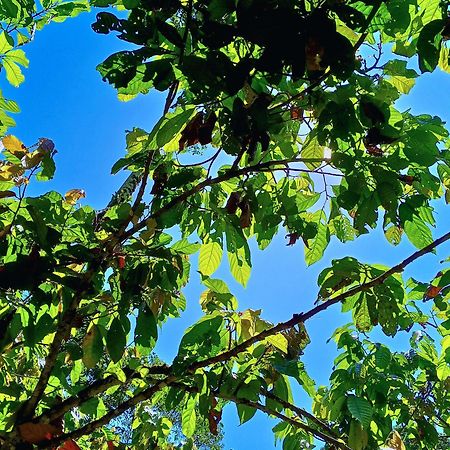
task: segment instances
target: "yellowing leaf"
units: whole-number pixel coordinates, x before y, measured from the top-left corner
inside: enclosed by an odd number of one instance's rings
[[[12,135],[7,135],[9,136],[5,136],[2,140],[3,145],[7,151],[16,156],[20,158],[27,152],[26,147],[18,138]]]
[[[65,201],[71,205],[75,205],[78,200],[86,197],[86,194],[84,190],[80,189],[72,189],[68,191],[67,191],[65,195]]]
[[[276,334],[278,335],[274,335],[267,338],[267,341],[271,344],[276,348],[280,350],[284,353],[288,353],[288,341],[286,337],[280,334]]]
[[[0,166],[0,181],[12,181],[14,178],[18,177],[24,173],[24,169],[21,166],[9,163],[5,163]]]
[[[440,52],[440,56],[438,64],[439,68],[448,73],[450,73],[450,66],[449,61],[450,63],[450,50],[444,46],[443,45]]]
[[[31,169],[35,167],[41,163],[44,157],[44,155],[39,151],[37,150],[31,153],[26,153],[21,159],[22,166],[26,169]]]
[[[400,434],[395,430],[390,433],[385,443],[385,446],[393,450],[406,450],[406,447],[401,438]]]
[[[415,84],[415,80],[412,78],[410,78],[402,76],[396,76],[398,75],[394,76],[387,77],[387,81],[391,84],[398,89],[399,92],[406,94],[408,94]]]

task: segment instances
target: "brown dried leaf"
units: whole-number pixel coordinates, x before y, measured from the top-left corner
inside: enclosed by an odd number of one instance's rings
[[[195,144],[199,142],[199,129],[203,124],[203,120],[204,116],[202,112],[198,112],[187,124],[183,130],[182,129],[181,136],[179,142],[179,150],[181,151],[190,146]]]
[[[237,210],[239,204],[241,200],[241,194],[237,192],[232,192],[230,196],[227,201],[225,208],[226,208],[228,214],[235,214]]]

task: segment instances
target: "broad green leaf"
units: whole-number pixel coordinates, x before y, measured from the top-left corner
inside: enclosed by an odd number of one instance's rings
[[[439,61],[440,51],[440,47],[442,39],[442,35],[440,34],[443,28],[445,23],[443,19],[436,19],[426,24],[422,29],[418,38],[417,47],[419,58],[419,67],[422,72],[433,72]]]
[[[402,229],[396,226],[393,225],[387,229],[384,233],[386,238],[391,244],[396,246],[396,245],[400,244],[403,231]]]
[[[347,405],[348,409],[354,418],[358,420],[362,424],[364,428],[369,429],[370,424],[372,417],[373,412],[372,407],[369,402],[365,399],[354,395],[349,395],[347,398]]]
[[[353,419],[350,423],[349,437],[348,444],[352,450],[362,450],[367,447],[368,441],[368,435],[366,431],[362,427],[360,423],[354,420]]]
[[[217,293],[220,294],[229,294],[230,292],[228,287],[224,281],[223,280],[206,277],[202,277],[202,283],[212,291]]]
[[[330,236],[327,224],[323,221],[324,215],[320,210],[317,214],[316,212],[313,217],[317,220],[317,225],[318,227],[316,236],[312,239],[308,239],[308,246],[305,246],[305,261],[308,266],[313,264],[321,259],[329,243]]]
[[[93,324],[88,330],[83,340],[82,346],[83,350],[83,362],[87,368],[94,368],[99,361],[103,353],[103,341],[100,330],[97,325]]]
[[[189,109],[177,111],[166,116],[165,120],[162,122],[160,127],[157,131],[155,137],[155,142],[157,147],[161,148],[170,142],[177,136],[187,123],[196,110],[193,108],[189,108]]]
[[[322,162],[316,160],[320,160],[324,159],[324,147],[321,145],[319,143],[316,136],[310,137],[309,136],[303,144],[301,152],[301,157],[305,159],[305,164],[308,168],[312,170],[316,169],[321,166]]]
[[[147,348],[152,348],[154,345],[158,337],[158,332],[156,318],[148,307],[144,309],[139,311],[138,315],[136,319],[136,325],[134,333],[134,339],[137,344]]]
[[[220,265],[223,253],[222,245],[218,242],[213,241],[205,243],[201,246],[199,254],[199,270],[202,275],[209,276],[213,274],[217,270]]]
[[[253,407],[243,404],[241,404],[237,403],[236,405],[239,418],[240,422],[241,425],[246,422],[250,420],[256,413],[257,410]]]
[[[415,84],[415,80],[413,78],[409,78],[401,76],[389,76],[387,79],[388,82],[391,83],[394,87],[398,89],[398,91],[404,94],[408,94]]]
[[[228,259],[231,273],[235,280],[245,287],[246,286],[251,274],[251,267],[248,263],[244,254],[246,252],[239,248],[236,252],[232,253],[228,252]]]
[[[25,67],[29,67],[29,61],[26,56],[24,51],[20,49],[16,49],[8,52],[7,57],[8,60],[16,63]]]
[[[267,338],[267,341],[271,344],[276,348],[287,354],[288,352],[288,341],[285,336],[281,335],[282,334],[276,334],[278,335],[274,335]]]
[[[25,78],[22,73],[20,67],[14,61],[9,59],[7,55],[3,60],[3,65],[6,73],[6,77],[9,82],[15,87],[17,87],[23,82]]]
[[[0,55],[4,55],[13,48],[13,42],[10,36],[4,31],[3,30],[0,34]]]
[[[121,322],[117,316],[112,321],[107,334],[106,340],[106,344],[107,350],[113,362],[116,363],[120,360],[123,354],[126,345],[127,339],[126,333],[123,327]]]
[[[182,431],[185,436],[189,438],[193,436],[195,432],[196,426],[196,397],[189,396],[183,408],[182,413]]]
[[[421,249],[426,246],[432,243],[433,239],[431,231],[424,221],[417,216],[413,216],[413,220],[409,220],[405,222],[404,226],[404,230],[406,235],[411,243],[419,249]]]
[[[448,73],[450,73],[450,52],[448,48],[444,46],[442,46],[440,51],[440,55],[438,65],[442,70]]]
[[[389,348],[383,345],[380,345],[377,349],[375,353],[375,362],[377,367],[382,370],[387,369],[391,361],[392,356],[390,351]]]
[[[355,324],[358,330],[363,332],[370,331],[372,327],[372,323],[371,318],[369,313],[368,300],[364,293],[360,294],[360,295],[356,305],[353,311],[353,315]]]
[[[197,243],[190,243],[187,239],[183,239],[171,245],[171,249],[179,253],[185,254],[187,255],[192,254],[196,252],[201,248],[201,244]]]

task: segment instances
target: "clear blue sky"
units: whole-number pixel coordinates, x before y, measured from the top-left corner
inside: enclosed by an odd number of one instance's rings
[[[125,130],[136,126],[150,130],[162,110],[162,98],[156,94],[142,96],[128,103],[118,102],[114,89],[102,81],[94,67],[113,52],[124,48],[125,43],[112,36],[97,35],[91,31],[90,25],[94,20],[94,15],[85,14],[61,24],[51,24],[36,34],[35,40],[24,48],[30,61],[30,68],[25,72],[26,82],[16,90],[9,86],[0,72],[0,85],[5,96],[16,100],[23,110],[16,118],[18,126],[10,131],[30,146],[41,136],[54,140],[58,149],[56,178],[51,182],[32,186],[34,194],[52,189],[64,192],[72,188],[85,188],[88,204],[98,208],[105,206],[112,192],[120,186],[124,175],[110,176],[111,165],[124,154]],[[227,281],[240,302],[240,308],[263,309],[263,317],[274,322],[288,319],[293,313],[308,309],[315,299],[317,274],[335,258],[351,255],[365,262],[393,265],[411,253],[415,249],[406,241],[396,248],[389,245],[379,231],[362,237],[352,243],[344,245],[333,239],[321,263],[306,269],[301,244],[288,248],[282,232],[266,250],[260,253],[253,244],[253,274],[245,291],[228,277],[226,263],[221,267],[216,275]],[[303,359],[309,372],[321,384],[327,383],[335,351],[334,344],[324,344],[334,329],[349,320],[337,314],[339,306],[308,323],[308,330],[313,343],[306,351]],[[449,102],[450,74],[437,73],[423,77],[413,90],[411,96],[400,103],[401,109],[412,108],[414,113],[432,113],[450,121]],[[234,406],[229,406],[224,417],[226,449],[244,450],[251,448],[262,450],[274,449],[271,428],[275,423],[258,414],[256,418],[239,428]],[[202,290],[193,260],[192,282],[185,291],[188,301],[188,309],[181,319],[170,321],[163,330],[157,348],[161,357],[169,362],[177,350],[177,346],[185,328],[193,323],[201,314],[198,299]],[[428,255],[409,269],[406,274],[427,281],[438,271],[438,261],[450,254],[450,244],[439,249],[438,256]],[[449,229],[448,211],[444,205],[439,205],[437,218],[440,225],[434,236],[439,236]],[[297,388],[295,394],[300,406],[310,406]],[[406,345],[408,338],[406,334],[397,345]]]

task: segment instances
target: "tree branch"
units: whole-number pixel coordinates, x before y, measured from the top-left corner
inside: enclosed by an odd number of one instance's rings
[[[223,174],[212,178],[207,178],[193,187],[175,197],[163,206],[149,216],[126,231],[121,238],[121,242],[123,242],[130,238],[134,234],[147,226],[148,219],[157,218],[177,205],[181,203],[191,196],[201,191],[205,188],[240,176],[254,172],[259,172],[264,171],[268,168],[279,165],[285,165],[289,163],[308,162],[323,162],[324,158],[290,158],[292,159],[274,160],[256,164],[235,170],[230,170]]]
[[[398,264],[372,280],[368,282],[355,287],[343,293],[331,298],[319,305],[303,313],[294,314],[290,320],[279,323],[273,327],[263,331],[255,335],[228,351],[226,351],[208,359],[191,364],[188,369],[193,372],[200,368],[206,367],[219,362],[235,357],[252,345],[263,340],[268,337],[293,327],[315,316],[322,311],[341,301],[358,293],[366,291],[373,287],[381,284],[390,276],[401,272],[410,264],[422,256],[433,251],[438,246],[450,239],[450,231],[422,249],[415,252]]]
[[[290,424],[295,427],[303,430],[321,440],[344,450],[352,450],[342,440],[335,438],[315,429],[304,423],[294,418],[289,417],[279,412],[272,410],[258,402],[256,402],[245,399],[227,395],[223,395],[219,393],[217,396],[223,399],[232,401],[237,404],[243,404],[259,410],[270,416],[274,416]]]
[[[319,419],[315,416],[304,409],[297,406],[286,401],[275,395],[271,392],[263,388],[261,392],[264,396],[273,400],[280,404],[284,409],[288,409],[296,413],[299,417],[303,417],[310,420],[323,429],[330,435],[335,435],[335,432],[326,423]]]
[[[156,393],[176,380],[175,376],[170,375],[146,389],[120,404],[114,409],[109,410],[106,414],[99,419],[88,423],[88,424],[74,431],[63,434],[51,440],[40,443],[38,448],[53,448],[58,446],[67,440],[72,439],[76,439],[86,435],[88,435],[98,428],[109,423],[113,419],[119,416],[124,412],[129,409],[146,400],[148,400]]]
[[[99,395],[115,385],[126,384],[141,375],[137,372],[128,368],[123,368],[126,378],[126,382],[121,382],[115,375],[111,375],[103,379],[97,380],[79,392],[77,394],[66,399],[52,408],[46,411],[39,416],[33,419],[33,423],[47,423],[53,421],[72,409]],[[160,365],[156,366],[148,367],[148,374],[154,374],[169,375],[169,367],[166,365]]]

